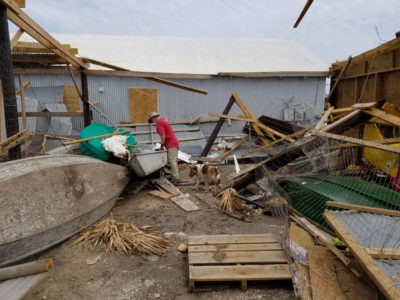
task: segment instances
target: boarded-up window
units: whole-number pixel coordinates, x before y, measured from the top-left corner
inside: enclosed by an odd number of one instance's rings
[[[130,121],[133,123],[148,123],[148,115],[153,111],[158,112],[158,98],[157,89],[149,89],[129,88],[130,113]]]
[[[78,112],[80,109],[80,102],[79,95],[75,87],[76,86],[64,86],[63,93],[63,103],[66,107],[68,112]]]

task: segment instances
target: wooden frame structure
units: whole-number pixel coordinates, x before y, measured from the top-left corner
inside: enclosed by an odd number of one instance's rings
[[[355,103],[376,101],[382,98],[395,105],[400,107],[400,87],[398,83],[400,79],[400,38],[394,38],[394,39],[352,58],[351,61],[344,61],[333,63],[330,70],[333,73],[332,80],[336,89],[332,89],[332,94],[330,97],[331,104],[338,108],[349,107]]]

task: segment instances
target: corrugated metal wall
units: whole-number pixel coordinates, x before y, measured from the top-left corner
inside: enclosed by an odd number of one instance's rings
[[[200,115],[206,115],[210,112],[221,113],[226,105],[232,92],[237,92],[242,100],[257,117],[263,114],[274,118],[283,119],[288,113],[283,111],[300,111],[306,116],[304,121],[301,117],[297,123],[304,125],[316,122],[316,116],[320,114],[323,109],[325,93],[325,78],[312,77],[308,78],[239,78],[219,77],[210,80],[190,79],[173,80],[177,82],[207,91],[208,95],[198,94],[139,78],[95,76],[88,76],[90,102],[99,99],[100,103],[96,106],[115,122],[129,121],[129,103],[128,88],[158,88],[158,94],[159,112],[170,120],[186,120],[193,119]],[[24,81],[31,81],[31,85],[27,90],[27,95],[32,98],[39,98],[44,97],[47,104],[50,98],[54,98],[54,102],[60,98],[59,94],[61,85],[74,85],[69,75],[24,75]],[[237,132],[243,124],[237,121],[236,126],[228,127],[224,125],[224,132]],[[205,135],[209,135],[215,124],[201,124]],[[237,115],[242,113],[235,104],[230,113]],[[93,114],[96,121],[108,123],[96,113]],[[42,95],[45,87],[49,88],[46,96]],[[78,126],[75,121],[74,130]],[[80,85],[80,78],[76,77]],[[39,89],[41,93],[34,93]]]

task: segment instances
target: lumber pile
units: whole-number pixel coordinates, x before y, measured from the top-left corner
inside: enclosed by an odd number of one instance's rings
[[[248,109],[237,93],[232,93],[232,95],[222,114],[210,112],[209,116],[220,118],[219,119],[201,154],[200,161],[209,162],[218,162],[228,158],[232,158],[231,154],[242,145],[243,145],[248,136],[242,138],[231,147],[222,152],[219,156],[210,158],[207,156],[220,131],[225,120],[230,124],[231,120],[245,121],[246,123],[244,130],[246,134],[255,136],[259,138],[262,144],[262,146],[241,155],[242,159],[254,153],[266,148],[271,155],[277,153],[271,149],[273,145],[284,142],[293,143],[298,135],[297,129],[301,130],[302,128],[298,126],[293,127],[286,122],[275,119],[265,116],[258,118]],[[228,115],[234,103],[242,110],[243,114],[239,116]]]

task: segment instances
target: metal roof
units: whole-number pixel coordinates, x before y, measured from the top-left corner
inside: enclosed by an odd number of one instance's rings
[[[88,35],[75,35],[56,34],[52,35],[60,42],[69,44],[79,49],[79,56],[88,57],[134,71],[176,74],[197,74],[229,76],[243,76],[252,77],[252,73],[258,77],[281,76],[304,76],[304,72],[309,72],[309,76],[322,76],[314,73],[326,73],[328,69],[313,53],[297,41],[293,40],[263,39],[221,39],[174,37],[144,37],[122,36]],[[24,34],[21,40],[30,40],[29,36]]]

